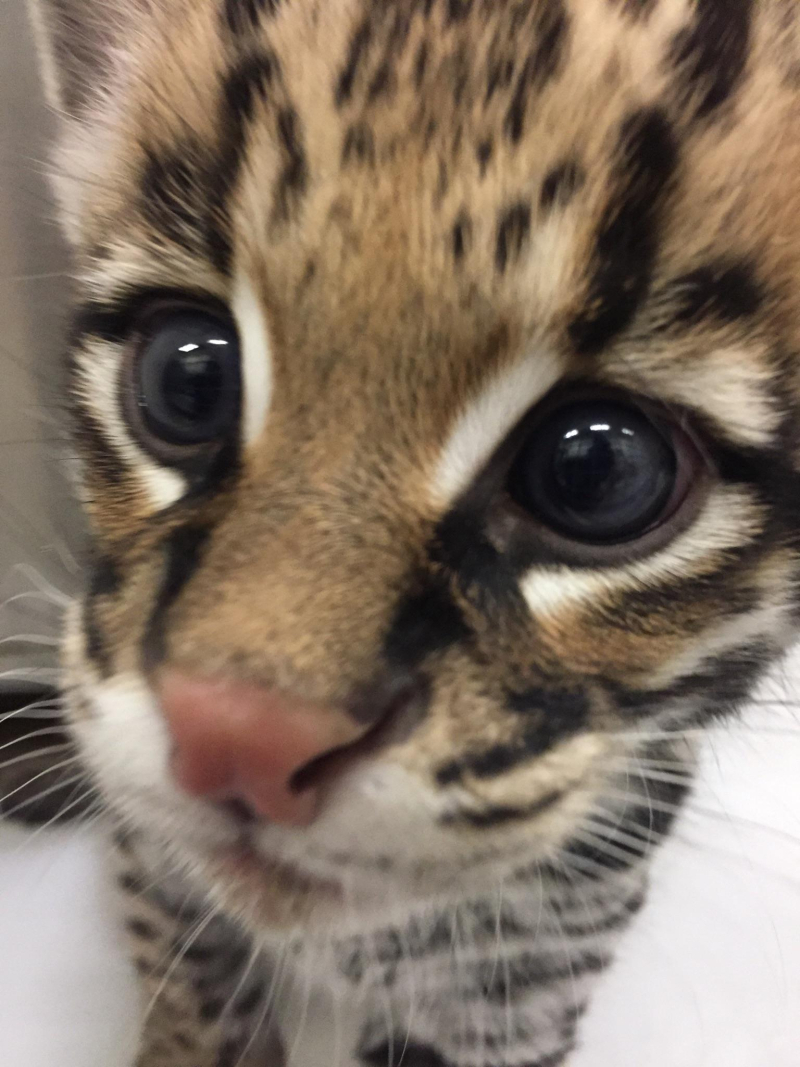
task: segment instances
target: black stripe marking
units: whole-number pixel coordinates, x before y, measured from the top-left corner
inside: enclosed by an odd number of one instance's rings
[[[365,123],[357,123],[350,126],[345,133],[342,150],[342,165],[345,166],[350,163],[357,163],[368,166],[374,166],[376,158],[373,130]]]
[[[590,702],[585,691],[578,688],[548,688],[540,686],[531,686],[522,691],[510,693],[507,699],[507,707],[524,715],[533,712],[539,712],[557,718],[562,722],[571,724],[575,730],[585,725],[590,713]]]
[[[479,143],[476,149],[476,158],[479,165],[481,177],[485,175],[487,169],[493,153],[493,143],[491,139],[487,138]]]
[[[444,580],[432,576],[420,588],[403,599],[398,606],[383,643],[383,654],[391,665],[407,670],[412,670],[418,667],[431,655],[469,638],[470,631]]]
[[[131,472],[124,460],[109,441],[98,420],[79,400],[74,400],[70,414],[72,421],[72,436],[78,446],[92,477],[97,479],[110,491],[118,491],[130,478]]]
[[[226,1040],[220,1045],[215,1064],[215,1067],[237,1067],[241,1064],[249,1046],[247,1039],[235,1039],[231,1038]]]
[[[566,159],[549,171],[543,182],[540,197],[540,208],[546,212],[557,206],[562,208],[566,206],[585,182],[585,178],[582,168],[574,159]]]
[[[126,927],[130,934],[137,939],[148,942],[157,940],[160,936],[159,931],[149,923],[144,920],[132,918],[126,922]]]
[[[351,39],[347,60],[339,75],[335,86],[334,95],[336,106],[340,108],[350,101],[352,94],[354,83],[372,38],[372,26],[370,20],[366,19],[360,25]]]
[[[617,148],[619,160],[615,189],[601,218],[594,249],[594,273],[590,283],[585,309],[573,321],[569,328],[570,341],[578,354],[589,355],[600,353],[631,322],[648,291],[658,248],[658,233],[665,200],[677,167],[678,154],[671,126],[662,113],[655,108],[641,110],[631,115],[622,125]]]
[[[415,59],[414,66],[414,82],[416,89],[420,88],[424,79],[427,68],[428,60],[428,43],[424,40],[419,46]]]
[[[275,57],[265,50],[249,55],[230,70],[222,83],[219,108],[218,128],[222,131],[216,154],[216,163],[208,177],[209,205],[208,209],[210,254],[213,262],[222,273],[229,273],[231,252],[230,218],[227,200],[238,179],[244,159],[250,125],[258,102],[265,101],[278,70]]]
[[[735,711],[748,696],[752,687],[774,658],[775,650],[769,642],[755,640],[732,650],[710,658],[698,669],[670,685],[657,690],[635,689],[607,681],[604,685],[619,709],[627,715],[652,715],[665,705],[687,698],[694,698],[697,705],[697,713],[704,722],[710,718],[723,717]]]
[[[191,137],[185,137],[176,143],[146,146],[144,150],[144,164],[140,185],[140,209],[144,221],[162,237],[193,255],[204,254],[216,238],[210,235],[217,221],[208,214],[208,191],[205,176],[213,169],[214,163],[209,146]]]
[[[541,0],[536,31],[536,42],[527,56],[514,88],[513,96],[504,120],[505,134],[512,143],[517,144],[522,136],[528,107],[532,100],[558,72],[567,44],[569,20],[562,0]]]
[[[496,239],[495,260],[497,270],[501,273],[505,270],[509,262],[517,260],[522,253],[530,234],[531,218],[530,204],[523,202],[518,202],[502,212],[498,219]]]
[[[166,618],[169,610],[197,569],[210,536],[210,527],[193,524],[188,524],[172,530],[164,543],[165,571],[161,586],[148,622],[142,648],[143,663],[146,670],[151,671],[163,660],[166,649]]]
[[[281,4],[281,0],[224,0],[222,15],[224,23],[228,30],[236,36],[248,33],[258,29],[262,19],[267,16],[273,17]]]
[[[98,619],[98,598],[112,596],[118,592],[122,583],[122,576],[116,563],[111,557],[104,555],[96,555],[90,565],[90,578],[82,609],[82,622],[87,656],[97,667],[102,677],[108,677],[112,672],[113,659],[101,625]]]
[[[453,257],[457,263],[462,260],[466,252],[471,239],[472,231],[472,224],[468,215],[463,211],[455,221],[452,231],[452,245]]]
[[[685,103],[694,107],[694,115],[698,120],[707,117],[727,101],[736,89],[744,76],[750,49],[753,0],[696,0],[694,24],[676,35],[669,56],[670,61],[677,70],[681,81],[680,90]]]
[[[464,810],[448,815],[441,821],[445,824],[450,825],[466,824],[478,829],[489,829],[515,822],[523,821],[534,818],[553,807],[562,798],[563,793],[559,791],[553,791],[535,803],[521,807],[500,805],[489,808],[483,811],[474,811]]]
[[[428,548],[429,557],[436,567],[440,567],[451,574],[460,594],[486,618],[492,619],[500,609],[529,624],[530,612],[520,589],[517,574],[504,555],[487,539],[481,515],[464,507],[457,507],[440,523]]]
[[[471,11],[473,6],[473,0],[448,0],[447,5],[447,21],[452,24],[461,21],[467,18]]]
[[[675,305],[668,321],[663,328],[692,328],[705,323],[711,325],[726,325],[754,317],[763,305],[763,292],[757,280],[754,267],[745,260],[733,263],[719,262],[708,263],[669,283],[663,294],[663,299]]]
[[[568,709],[550,714],[546,701],[541,704],[538,693],[535,706],[540,710],[535,723],[528,726],[519,734],[508,741],[496,744],[480,752],[468,753],[449,762],[440,768],[436,776],[437,782],[443,786],[457,782],[468,774],[480,779],[489,779],[497,777],[541,755],[563,740],[580,732],[586,725],[588,714],[588,701],[584,704],[579,701],[571,704]]]
[[[492,958],[478,964],[476,968],[476,980],[479,988],[478,992],[491,1004],[513,1003],[534,988],[544,989],[558,982],[588,974],[599,974],[611,963],[610,957],[599,952],[589,952],[572,956],[565,953],[561,958],[548,957],[534,952],[524,952],[514,957],[508,958],[502,967],[498,967]]]
[[[387,1041],[362,1054],[361,1061],[368,1067],[455,1067],[431,1046],[416,1043],[408,1040],[408,1034],[400,1033],[395,1036],[393,1041]]]
[[[306,189],[308,178],[308,165],[302,141],[302,129],[296,110],[288,106],[281,109],[276,116],[278,141],[284,158],[284,164],[277,184],[275,198],[275,208],[277,216],[282,219],[288,219],[292,198],[299,198]]]
[[[629,17],[632,21],[645,21],[653,12],[657,8],[658,0],[610,0],[612,5],[621,9],[623,13]]]

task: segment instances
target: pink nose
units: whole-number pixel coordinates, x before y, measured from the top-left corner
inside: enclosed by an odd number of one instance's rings
[[[298,789],[298,773],[320,758],[359,739],[364,729],[342,711],[288,698],[281,694],[252,685],[191,677],[171,670],[160,679],[159,699],[173,742],[172,772],[179,785],[188,793],[211,799],[244,801],[253,812],[277,824],[306,825],[315,818],[320,788],[309,775],[309,785]]]

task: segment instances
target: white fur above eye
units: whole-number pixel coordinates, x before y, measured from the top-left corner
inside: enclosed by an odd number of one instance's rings
[[[521,361],[500,371],[477,396],[473,398],[459,416],[441,453],[429,488],[434,502],[439,509],[449,507],[467,488],[494,451],[525,413],[544,397],[560,378],[564,369],[563,361],[554,352],[543,350],[527,356]]]
[[[236,281],[232,305],[240,337],[244,402],[242,413],[242,439],[246,446],[254,443],[260,436],[264,428],[271,400],[273,382],[271,349],[266,321],[262,307],[250,281],[245,275],[240,274]]]

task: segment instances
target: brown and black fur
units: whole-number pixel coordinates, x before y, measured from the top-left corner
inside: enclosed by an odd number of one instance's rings
[[[772,0],[185,0],[40,0],[38,14],[53,97],[66,114],[58,189],[73,244],[79,293],[70,352],[75,436],[94,548],[84,595],[66,637],[74,732],[110,806],[128,830],[119,854],[136,956],[154,1000],[137,1067],[253,1067],[289,1056],[290,1067],[324,1067],[314,1037],[291,1036],[304,987],[319,1021],[334,1001],[344,1014],[338,1063],[419,1067],[560,1067],[575,1046],[592,979],[610,963],[617,935],[642,904],[648,855],[667,831],[691,780],[696,730],[735,709],[796,633],[800,488],[798,423],[800,344],[800,4]],[[365,858],[298,837],[270,838],[287,850],[259,879],[237,878],[196,841],[202,810],[124,779],[132,703],[113,732],[102,696],[123,678],[145,687],[165,666],[268,685],[347,712],[355,723],[408,687],[414,720],[385,754],[442,805],[415,859],[406,840]],[[611,387],[656,403],[701,439],[705,468],[678,522],[623,548],[579,552],[510,510],[501,493],[510,443],[488,454],[451,500],[437,490],[435,470],[460,415],[496,377],[544,356],[558,367],[555,389]],[[178,297],[225,310],[246,274],[269,328],[274,384],[266,428],[254,443],[236,439],[188,459],[165,455],[125,421],[124,380],[138,312],[157,299]],[[178,471],[182,491],[163,508],[152,504],[144,462]],[[336,887],[340,871],[353,881],[359,921],[353,928]],[[415,979],[427,990],[424,1004],[412,1003]]]

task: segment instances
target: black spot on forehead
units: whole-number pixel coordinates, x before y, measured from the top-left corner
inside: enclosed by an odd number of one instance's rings
[[[371,20],[367,17],[356,29],[350,41],[347,58],[340,72],[335,86],[334,95],[336,106],[341,107],[348,103],[352,95],[354,83],[373,36],[373,30]]]
[[[705,118],[726,102],[741,82],[746,68],[750,48],[753,11],[753,0],[695,0],[693,24],[676,34],[668,60],[677,72],[679,92],[684,100],[692,105],[696,118]]]
[[[495,257],[495,261],[498,271],[503,272],[509,263],[520,256],[529,237],[531,224],[531,209],[528,203],[521,201],[505,209],[499,215],[497,226]]]
[[[543,211],[547,211],[556,206],[564,207],[569,202],[584,183],[585,179],[584,173],[578,162],[573,159],[566,159],[555,166],[549,171],[543,182],[540,195],[540,206]]]
[[[305,191],[308,179],[308,164],[303,144],[302,127],[296,110],[289,105],[280,109],[277,115],[277,127],[278,143],[283,154],[284,162],[276,187],[276,213],[283,218],[287,218],[290,208],[290,197],[298,197]]]
[[[224,0],[222,15],[226,28],[235,35],[243,34],[258,28],[262,19],[275,14],[280,6],[282,0]]]
[[[569,26],[569,18],[562,0],[543,0],[538,6],[538,17],[532,45],[527,54],[513,90],[513,95],[505,116],[504,127],[506,135],[513,144],[519,142],[522,136],[529,107],[536,96],[558,72],[566,50]]]
[[[140,186],[141,210],[144,220],[161,236],[192,254],[202,254],[208,250],[208,210],[206,189],[197,176],[207,171],[211,161],[208,147],[192,138],[184,138],[176,143],[156,147],[149,144],[145,149],[145,159]]]
[[[609,0],[610,5],[620,10],[633,21],[645,20],[651,15],[658,5],[659,0]]]
[[[615,151],[616,162],[611,178],[611,192],[599,224],[591,261],[593,265],[585,307],[574,319],[569,328],[569,337],[575,351],[582,356],[600,353],[632,320],[648,292],[659,245],[659,234],[665,203],[677,165],[678,151],[671,126],[664,114],[656,108],[645,108],[627,117],[621,127]]]
[[[265,100],[278,72],[277,61],[271,53],[263,50],[247,56],[231,68],[223,80],[220,91],[218,124],[221,134],[213,166],[206,177],[209,201],[209,220],[222,219],[222,227],[213,224],[209,230],[212,240],[212,260],[226,274],[230,266],[231,253],[229,227],[228,198],[238,179],[245,156],[249,131],[257,101]]]

